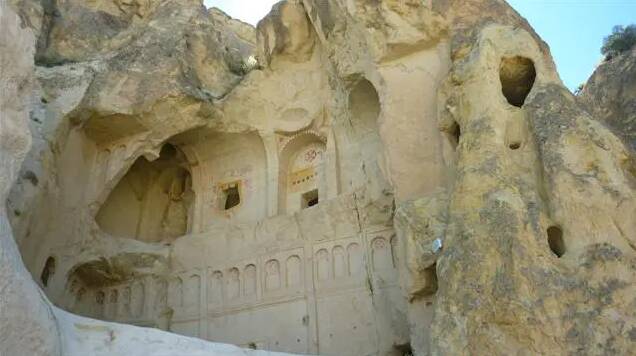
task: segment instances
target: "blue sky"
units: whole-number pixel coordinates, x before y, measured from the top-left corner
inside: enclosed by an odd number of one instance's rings
[[[586,81],[602,58],[600,51],[604,37],[611,33],[613,26],[618,25],[628,25],[636,22],[636,0],[507,0],[522,15],[528,20],[535,30],[549,45],[562,79],[571,90]]]
[[[567,86],[573,90],[580,84],[585,82],[601,59],[600,49],[603,38],[610,33],[614,25],[627,25],[636,22],[636,0],[507,0],[522,15],[527,19],[541,37],[549,44],[561,77]],[[270,11],[272,5],[278,0],[205,0],[206,6],[215,6],[220,8],[230,15],[254,25]]]
[[[204,0],[205,5],[209,7],[213,6],[221,9],[229,15],[235,18],[237,18],[254,25],[270,11],[272,5],[280,1],[281,0]]]

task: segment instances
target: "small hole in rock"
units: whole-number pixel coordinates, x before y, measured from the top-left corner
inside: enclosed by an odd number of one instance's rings
[[[513,143],[512,142],[509,146],[510,149],[512,150],[516,150],[520,148],[521,146],[521,144],[517,142]]]
[[[33,186],[37,186],[39,182],[39,181],[36,175],[33,171],[27,170],[22,174],[22,178],[29,181]]]
[[[177,149],[172,144],[166,143],[168,144],[163,145],[160,152],[160,157],[163,159],[167,159],[178,156],[177,155]]]
[[[522,107],[535,82],[536,76],[536,71],[533,61],[524,57],[516,56],[503,58],[500,65],[500,77],[502,92],[509,104],[518,107]]]
[[[427,283],[426,294],[435,294],[437,291],[438,287],[438,283],[436,267],[436,263],[425,269]]]
[[[552,226],[547,229],[548,240],[549,246],[551,250],[557,257],[561,257],[565,252],[565,245],[563,239],[563,232],[558,226]]]
[[[43,287],[47,287],[49,281],[53,273],[54,275],[56,262],[54,257],[51,256],[47,258],[46,262],[41,274],[41,279],[40,277]]]
[[[225,198],[224,208],[225,210],[229,210],[239,205],[241,200],[240,199],[240,195],[238,185],[234,185],[234,186],[229,187],[223,191]]]
[[[454,122],[450,128],[447,133],[448,138],[453,149],[456,149],[459,144],[459,143],[461,136],[461,128],[457,122]]]
[[[301,198],[302,199],[301,204],[302,209],[308,208],[317,205],[319,201],[318,191],[319,190],[315,189],[314,190],[304,193]]]
[[[419,300],[428,296],[431,296],[437,293],[438,287],[438,281],[436,267],[436,262],[434,264],[425,269],[422,274],[423,284],[421,288],[414,292],[410,296],[410,301]],[[426,304],[429,305],[427,300]]]
[[[405,356],[409,356],[413,355],[413,352],[412,347],[409,342],[404,344],[394,344],[393,346],[396,351],[397,351],[397,355]]]

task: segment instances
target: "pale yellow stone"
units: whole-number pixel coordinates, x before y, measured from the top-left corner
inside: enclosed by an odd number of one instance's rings
[[[2,198],[12,184],[3,219],[1,279],[8,287],[0,305],[0,353],[49,355],[182,354],[241,354],[248,351],[175,335],[179,334],[249,348],[305,354],[344,355],[438,355],[629,354],[636,338],[634,161],[621,141],[584,111],[561,83],[546,45],[510,6],[497,0],[368,1],[356,0],[289,0],[278,3],[256,29],[195,1],[157,0],[63,1],[45,8],[36,0],[10,0],[26,27],[18,30],[18,18],[2,4],[3,83],[0,139]],[[35,282],[21,263],[12,235]],[[21,332],[36,343],[13,337]],[[144,329],[94,319],[154,328]],[[27,112],[32,136],[26,135]],[[18,172],[31,140],[32,147]]]

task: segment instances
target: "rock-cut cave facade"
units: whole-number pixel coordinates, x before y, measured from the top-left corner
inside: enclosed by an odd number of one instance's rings
[[[603,299],[601,293],[630,293],[629,256],[633,257],[634,193],[624,145],[577,107],[561,83],[547,48],[526,22],[503,1],[290,0],[279,2],[255,29],[197,1],[158,0],[85,2],[73,0],[43,5],[33,0],[11,0],[21,18],[35,33],[35,83],[28,102],[33,143],[7,201],[7,212],[25,264],[49,300],[58,308],[90,318],[157,329],[245,348],[304,354],[348,355],[511,354],[513,350],[566,351],[589,347],[592,338],[576,338],[587,324],[606,323],[603,312],[626,309],[625,298]],[[572,315],[583,294],[598,313]],[[593,272],[611,270],[628,282],[605,283],[606,274]],[[557,322],[560,334],[549,339],[540,331]],[[600,339],[629,331],[608,328],[595,334]]]

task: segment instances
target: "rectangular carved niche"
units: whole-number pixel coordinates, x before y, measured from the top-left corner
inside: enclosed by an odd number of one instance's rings
[[[233,182],[227,183],[219,185],[219,190],[220,198],[219,200],[220,204],[219,208],[222,210],[230,210],[235,208],[241,205],[242,201],[241,194],[241,181],[235,181]]]
[[[303,209],[311,207],[317,205],[319,201],[318,191],[319,190],[315,189],[310,191],[303,194],[301,198],[302,199],[301,204],[301,208]]]

